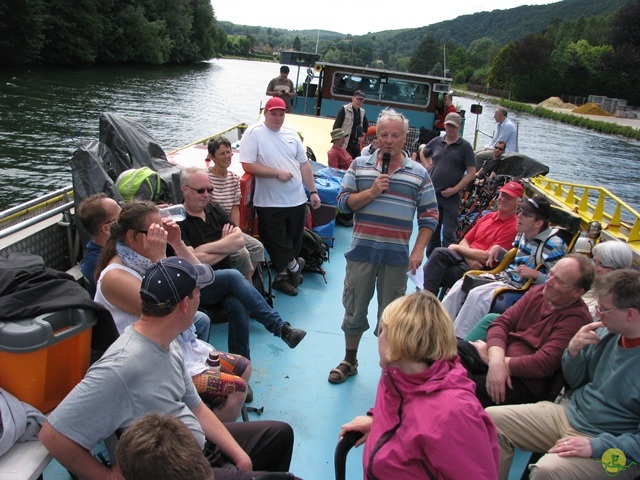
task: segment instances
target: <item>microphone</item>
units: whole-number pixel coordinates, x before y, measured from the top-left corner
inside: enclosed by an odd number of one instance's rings
[[[391,160],[391,156],[389,152],[385,152],[383,155],[382,162],[382,174],[388,174],[390,162]]]

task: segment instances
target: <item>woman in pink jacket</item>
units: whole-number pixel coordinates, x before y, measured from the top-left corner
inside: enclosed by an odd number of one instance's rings
[[[498,477],[499,454],[496,428],[475,397],[474,386],[458,359],[452,322],[435,296],[425,290],[400,298],[391,303],[382,314],[379,336],[380,365],[383,369],[378,388],[375,405],[365,416],[359,416],[342,427],[340,434],[355,430],[365,434],[355,446],[365,443],[363,456],[364,476],[366,480],[397,478],[428,479],[479,479],[494,480]]]

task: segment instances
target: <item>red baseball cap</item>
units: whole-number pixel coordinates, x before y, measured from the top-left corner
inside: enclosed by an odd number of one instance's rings
[[[272,97],[272,98],[268,100],[264,108],[265,111],[268,111],[277,109],[281,109],[286,110],[287,108],[285,101],[281,98],[277,97]]]
[[[504,193],[514,198],[521,198],[524,194],[524,188],[520,183],[513,181],[507,183],[499,189],[499,192]]]

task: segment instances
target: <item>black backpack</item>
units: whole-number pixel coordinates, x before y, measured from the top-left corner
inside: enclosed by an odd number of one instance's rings
[[[256,267],[253,274],[252,279],[253,285],[256,289],[264,298],[268,305],[273,308],[274,303],[273,300],[274,296],[272,292],[271,272],[269,266],[266,262],[259,262]],[[267,280],[267,288],[265,288],[264,281],[264,272],[266,271],[268,277]]]
[[[322,274],[325,283],[327,283],[326,276],[326,271],[322,268],[322,264],[326,261],[328,261],[328,254],[327,247],[320,236],[312,230],[305,227],[300,255],[305,261],[304,271]]]

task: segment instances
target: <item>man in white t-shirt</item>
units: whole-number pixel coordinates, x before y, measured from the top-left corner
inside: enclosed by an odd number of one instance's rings
[[[263,124],[257,124],[248,128],[242,138],[240,148],[240,160],[245,171],[257,177],[253,200],[259,222],[259,234],[277,273],[273,288],[291,296],[297,295],[297,288],[302,281],[301,272],[304,266],[304,260],[298,257],[301,248],[306,216],[306,208],[307,196],[304,189],[305,185],[310,193],[311,208],[318,209],[321,202],[315,187],[313,172],[304,147],[296,131],[283,125],[287,108],[283,98],[273,97],[266,103],[264,111],[265,120]]]

